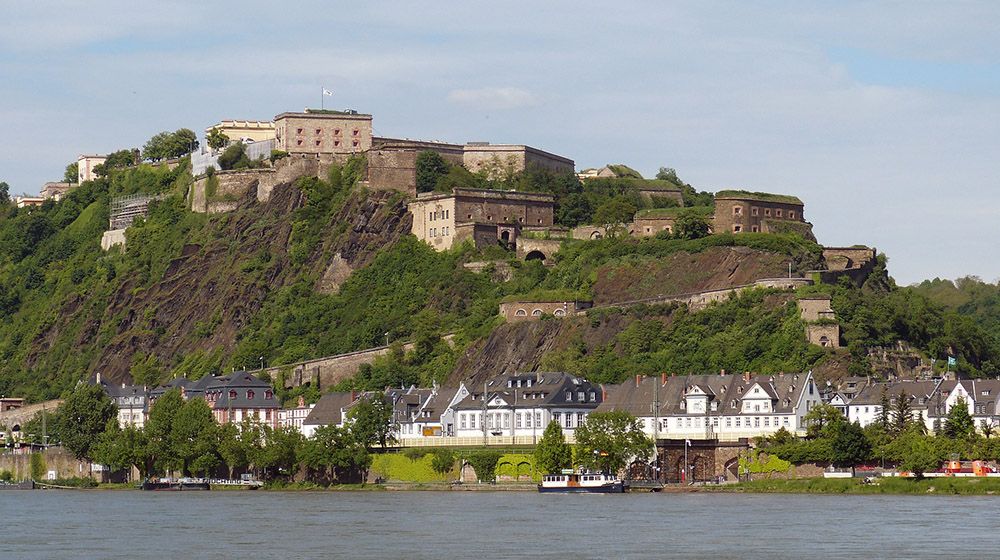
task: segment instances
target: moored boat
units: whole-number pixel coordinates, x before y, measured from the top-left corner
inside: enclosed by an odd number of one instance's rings
[[[204,479],[192,478],[168,479],[170,478],[159,479],[145,479],[140,486],[141,490],[156,491],[206,491],[210,489],[210,485],[208,481]]]
[[[578,472],[566,469],[560,474],[544,475],[542,481],[538,486],[538,491],[542,493],[624,493],[624,483],[615,476],[606,473]]]
[[[33,480],[30,479],[16,483],[12,482],[0,482],[0,490],[31,490],[36,488],[35,484]]]

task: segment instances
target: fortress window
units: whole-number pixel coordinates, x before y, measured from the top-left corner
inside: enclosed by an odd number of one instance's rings
[[[428,221],[433,221],[433,213],[429,213]]]
[[[338,129],[334,129],[334,135],[341,135],[341,131],[338,127]]]
[[[352,146],[356,147],[359,146],[359,142],[356,140],[354,141],[352,141]]]
[[[755,207],[754,206],[751,210],[751,215],[754,216],[758,216],[759,212],[759,209]]]
[[[341,145],[341,141],[339,140],[335,140],[334,142],[334,146],[339,146]]]
[[[733,209],[733,215],[742,215],[742,207],[740,206],[734,206]]]
[[[540,309],[534,309],[532,312],[532,316],[536,317],[540,317],[542,314],[542,310]]]
[[[527,313],[525,309],[519,309],[515,311],[515,316],[527,316]]]
[[[767,208],[764,211],[765,216],[767,217],[771,216],[771,209]]]
[[[297,140],[297,144],[295,145],[300,146],[303,144],[303,143],[304,142],[300,139],[301,140]]]
[[[320,135],[321,133],[321,129],[315,129],[315,133],[316,135]]]
[[[359,131],[358,129],[354,129],[352,132],[353,137],[354,136],[358,136],[359,135]]]
[[[296,132],[297,134],[301,134],[303,133],[303,129],[301,128],[297,128]]]
[[[740,225],[734,225],[733,227],[733,231],[736,233],[741,232],[742,230],[742,226]]]
[[[754,232],[759,232],[759,226],[755,225],[754,225],[752,226],[751,227],[751,231]]]
[[[321,142],[320,140],[316,140],[315,143],[316,146],[320,146]]]
[[[783,213],[781,209],[776,209],[775,211],[776,217],[781,218]]]
[[[790,210],[789,213],[789,218],[791,219],[795,219],[795,212]]]

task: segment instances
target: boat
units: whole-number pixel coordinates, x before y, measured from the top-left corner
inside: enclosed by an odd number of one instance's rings
[[[163,478],[145,479],[140,486],[141,490],[156,491],[206,491],[210,489],[210,484],[206,479],[192,478],[181,478],[177,479]]]
[[[567,469],[558,474],[543,475],[542,481],[538,486],[538,491],[542,493],[624,493],[624,483],[614,475],[594,472],[578,472]]]
[[[31,490],[36,488],[35,484],[33,480],[29,479],[18,483],[10,482],[0,482],[0,490]]]

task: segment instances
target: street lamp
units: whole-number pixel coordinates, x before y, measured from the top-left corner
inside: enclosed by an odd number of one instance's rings
[[[388,346],[389,346],[389,332],[385,332],[384,334],[386,341],[385,345]]]

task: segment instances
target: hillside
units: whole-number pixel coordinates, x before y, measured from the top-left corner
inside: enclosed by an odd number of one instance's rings
[[[96,371],[115,381],[154,384],[175,375],[197,376],[234,368],[284,364],[406,340],[417,342],[410,353],[398,349],[359,372],[345,387],[367,388],[471,379],[510,369],[562,369],[610,383],[637,373],[695,373],[719,370],[773,372],[827,367],[834,374],[870,372],[868,349],[904,341],[930,357],[957,356],[962,373],[980,375],[1000,372],[997,340],[966,316],[936,303],[912,289],[892,285],[883,260],[863,287],[823,285],[800,289],[802,294],[829,293],[842,328],[845,350],[835,353],[806,344],[792,294],[758,289],[696,313],[678,304],[592,310],[585,316],[506,325],[496,312],[503,298],[565,293],[592,299],[596,305],[747,284],[759,278],[806,272],[823,266],[820,246],[794,234],[720,234],[698,239],[632,238],[566,241],[551,266],[521,261],[497,246],[479,252],[467,245],[440,254],[408,234],[410,221],[402,194],[368,191],[356,184],[362,170],[354,159],[324,179],[308,178],[277,186],[266,204],[248,194],[233,212],[209,216],[189,212],[185,200],[191,179],[185,165],[172,169],[143,165],[82,185],[63,200],[32,209],[5,208],[0,217],[0,392],[36,400],[55,397]],[[103,253],[97,243],[107,223],[109,197],[140,192],[170,194],[127,231],[128,250]],[[462,265],[481,260],[508,263],[509,275],[473,273]],[[557,203],[579,195],[570,189],[557,196]],[[447,331],[455,334],[451,345],[439,339]]]

